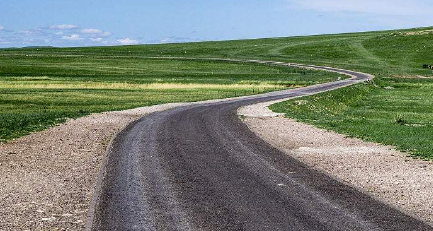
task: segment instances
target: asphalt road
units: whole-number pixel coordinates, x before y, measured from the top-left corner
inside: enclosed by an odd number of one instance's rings
[[[283,91],[221,102],[192,105],[151,114],[130,125],[114,139],[105,164],[103,177],[94,207],[94,212],[89,228],[96,230],[334,230],[433,230],[429,226],[346,185],[308,167],[264,142],[248,129],[236,115],[236,111],[240,106],[277,99],[313,94],[368,80],[371,77],[361,73],[324,68],[331,71],[337,71],[352,74],[355,78],[300,89]]]

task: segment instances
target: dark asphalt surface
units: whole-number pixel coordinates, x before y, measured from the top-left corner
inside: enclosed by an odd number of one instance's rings
[[[103,179],[96,203],[91,228],[95,230],[334,230],[433,230],[429,226],[346,185],[308,167],[264,142],[248,129],[236,115],[236,110],[241,106],[266,101],[317,93],[367,80],[368,76],[358,73],[346,71],[346,73],[355,75],[356,78],[300,89],[277,92],[216,103],[200,104],[182,107],[151,114],[130,125],[115,138],[109,151]]]

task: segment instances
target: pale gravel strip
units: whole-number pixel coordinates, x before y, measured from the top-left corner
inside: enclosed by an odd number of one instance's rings
[[[176,103],[146,107],[123,111],[94,114],[74,120],[70,120],[66,123],[41,132],[35,133],[5,144],[0,144],[0,230],[83,230],[86,222],[88,210],[100,169],[101,161],[105,153],[106,148],[113,135],[125,126],[147,114],[187,104]]]
[[[95,189],[105,153],[111,139],[126,126],[148,114],[181,106],[219,102],[234,99],[228,98],[189,103],[173,103],[139,108],[122,111],[118,111],[99,113],[76,119],[40,132],[31,134],[7,143],[0,143],[0,231],[7,230],[84,230],[88,219],[89,209],[94,198]],[[240,99],[245,97],[236,97]]]
[[[433,162],[416,160],[390,147],[360,140],[305,124],[286,118],[269,110],[268,106],[285,100],[257,104],[240,108],[237,113],[243,116],[243,120],[251,130],[264,140],[285,153],[301,161],[314,168],[324,172],[363,191],[384,202],[396,207],[409,214],[419,218],[433,226]]]
[[[64,123],[58,126],[17,139],[6,144],[0,142],[0,231],[7,230],[85,230],[89,212],[97,185],[103,158],[109,143],[113,136],[129,124],[150,113],[195,103],[173,103],[127,110],[94,114]],[[196,103],[211,103],[230,99],[210,100]]]

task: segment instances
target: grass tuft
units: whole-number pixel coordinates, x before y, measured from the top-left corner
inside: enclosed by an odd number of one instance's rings
[[[397,114],[394,119],[394,122],[400,125],[404,125],[408,123],[407,122],[403,117],[401,114]]]

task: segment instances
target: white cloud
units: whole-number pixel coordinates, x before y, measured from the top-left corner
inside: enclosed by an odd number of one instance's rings
[[[103,44],[105,45],[113,43],[109,41],[108,41],[103,38],[90,38],[90,40],[94,43]]]
[[[103,38],[90,38],[91,41],[96,42],[103,42]]]
[[[95,29],[89,28],[91,29],[85,29],[81,30],[81,33],[86,34],[90,34],[88,35],[92,38],[103,38],[108,37],[112,34],[109,32],[105,32],[99,29]]]
[[[83,39],[79,36],[81,35],[75,34],[73,34],[69,36],[63,36],[62,39],[70,41],[76,41],[81,40]]]
[[[425,14],[433,11],[431,4],[427,4],[427,0],[287,0],[293,6],[301,8],[327,12],[346,12],[369,13],[387,15],[414,15]]]
[[[169,37],[165,38],[164,38],[160,40],[160,43],[169,43],[171,40],[171,38],[167,38]]]
[[[47,35],[47,32],[41,29],[35,28],[37,29],[31,29],[27,30],[19,31],[16,33],[22,34],[26,36],[43,36]]]
[[[139,44],[139,41],[138,40],[134,40],[129,38],[125,38],[123,39],[119,39],[116,41],[120,44],[125,45],[134,45]]]
[[[100,36],[105,37],[107,37],[111,35],[111,33],[109,32],[104,32],[100,34]]]
[[[104,33],[100,30],[98,29],[85,29],[81,30],[82,33],[91,34],[99,34]]]
[[[75,29],[79,28],[79,27],[75,25],[65,24],[59,24],[61,25],[56,25],[50,26],[50,29],[57,30],[66,30]]]
[[[0,25],[0,31],[4,29],[4,27]]]

